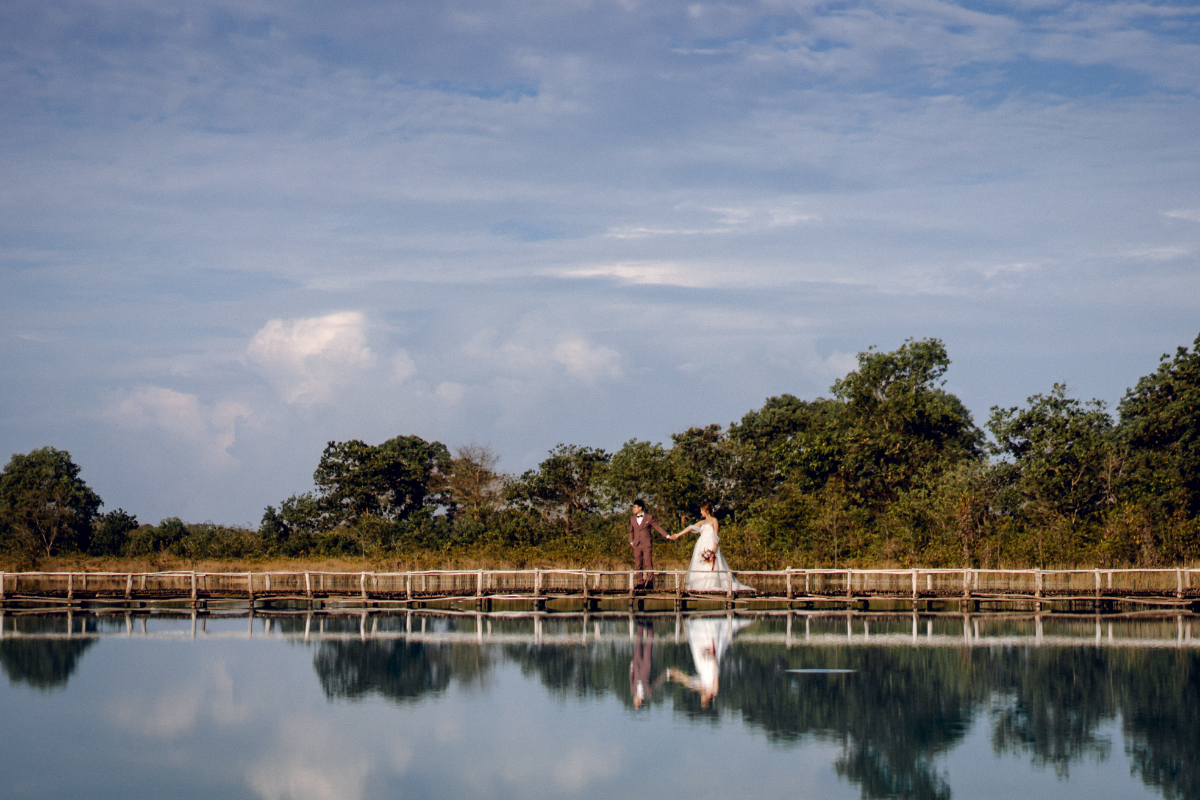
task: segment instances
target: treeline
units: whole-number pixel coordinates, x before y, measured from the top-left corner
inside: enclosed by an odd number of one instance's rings
[[[857,369],[833,384],[828,398],[773,397],[726,428],[715,424],[674,433],[670,446],[632,439],[614,453],[590,446],[559,444],[537,468],[518,476],[497,471],[498,458],[489,448],[470,444],[452,452],[441,443],[403,435],[374,446],[358,440],[328,443],[314,473],[315,489],[267,507],[258,531],[168,521],[143,527],[122,510],[99,516],[100,499],[81,481],[68,453],[48,448],[13,457],[0,479],[0,535],[9,551],[31,558],[74,550],[99,555],[173,555],[189,558],[349,557],[434,564],[470,558],[521,564],[539,561],[584,563],[627,558],[623,526],[630,501],[640,495],[662,521],[695,520],[701,502],[711,502],[722,521],[722,547],[735,567],[902,565],[944,566],[1164,565],[1200,556],[1200,337],[1190,351],[1182,346],[1126,393],[1113,416],[1102,401],[1073,399],[1060,383],[1016,408],[993,407],[983,430],[943,383],[950,361],[940,340],[910,340],[893,352],[860,352]],[[686,559],[688,543],[660,544],[660,557]]]

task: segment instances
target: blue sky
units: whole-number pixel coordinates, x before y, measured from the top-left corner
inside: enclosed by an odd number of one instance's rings
[[[559,441],[615,448],[632,437],[661,441],[691,424],[728,423],[777,393],[816,398],[870,345],[892,350],[909,337],[942,337],[953,361],[947,383],[983,423],[991,405],[1014,405],[1062,380],[1076,396],[1115,401],[1164,354],[1200,334],[1200,5],[1132,2],[566,2],[69,2],[8,0],[0,8],[0,445],[4,455],[50,444],[70,451],[109,508],[122,507],[148,522],[174,514],[191,521],[257,522],[264,506],[306,488],[326,440],[416,434],[450,444],[491,443],[508,471],[532,467]]]

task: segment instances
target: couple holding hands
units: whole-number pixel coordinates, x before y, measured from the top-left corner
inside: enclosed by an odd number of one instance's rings
[[[712,507],[706,503],[701,505],[702,520],[670,536],[645,509],[645,503],[639,498],[633,502],[629,528],[629,542],[633,550],[637,584],[636,588],[645,592],[653,588],[652,529],[658,531],[665,539],[675,540],[690,532],[700,533],[694,549],[686,579],[686,590],[694,592],[729,592],[731,585],[734,592],[754,590],[735,579],[719,547],[719,522],[712,513]]]

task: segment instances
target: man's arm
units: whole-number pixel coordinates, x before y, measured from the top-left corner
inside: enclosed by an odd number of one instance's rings
[[[651,516],[650,521],[651,526],[661,534],[665,538],[670,538],[670,536],[659,524],[655,518]]]

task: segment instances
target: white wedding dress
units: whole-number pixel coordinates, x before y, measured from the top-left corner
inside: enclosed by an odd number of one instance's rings
[[[741,583],[733,576],[725,559],[720,550],[716,533],[712,525],[705,521],[692,526],[688,529],[698,531],[700,535],[694,549],[687,576],[686,587],[688,591],[699,592],[728,592],[732,581],[732,592],[754,592],[753,588]]]
[[[687,623],[687,634],[696,675],[676,678],[700,694],[705,706],[717,695],[719,688],[719,666],[722,658],[738,630],[751,624],[749,620],[738,619],[729,614],[723,617],[688,618]]]

